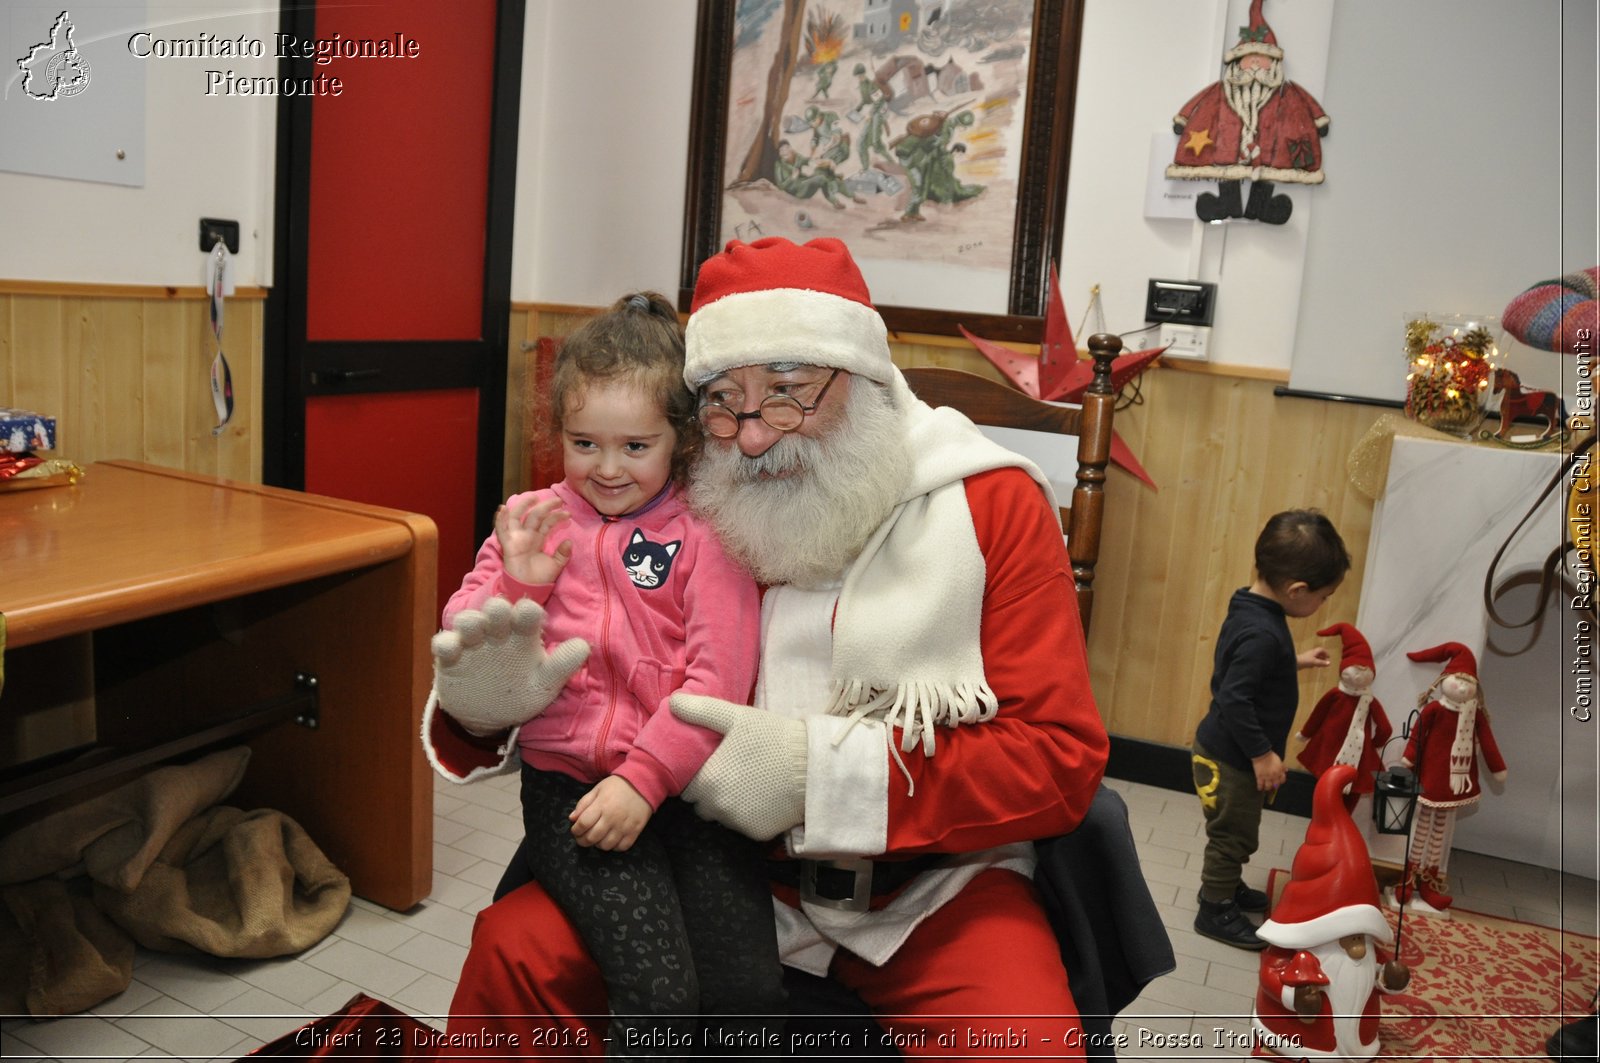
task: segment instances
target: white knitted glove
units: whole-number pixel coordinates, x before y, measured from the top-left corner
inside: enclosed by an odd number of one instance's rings
[[[513,605],[501,597],[488,599],[481,610],[464,610],[453,618],[452,629],[433,636],[434,692],[440,708],[475,735],[486,735],[517,727],[539,715],[556,697],[569,678],[583,666],[591,650],[586,640],[571,638],[547,654],[541,641],[546,612],[535,602],[525,598]]]
[[[711,697],[680,693],[670,697],[671,710],[678,719],[720,732],[726,735],[684,791],[683,799],[693,804],[700,817],[713,820],[758,841],[769,840],[804,821],[807,760],[807,732],[804,722]]]

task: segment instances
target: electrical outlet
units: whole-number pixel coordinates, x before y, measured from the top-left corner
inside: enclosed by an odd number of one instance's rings
[[[235,220],[200,218],[199,223],[199,248],[202,252],[210,254],[218,240],[223,241],[228,251],[233,254],[238,254],[240,243],[240,223]]]
[[[1170,324],[1160,326],[1157,345],[1168,347],[1163,358],[1176,358],[1192,360],[1207,360],[1211,328],[1206,326]]]

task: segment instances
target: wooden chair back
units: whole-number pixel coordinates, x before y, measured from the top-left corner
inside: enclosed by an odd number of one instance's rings
[[[931,406],[950,406],[980,425],[1054,433],[1077,437],[1077,471],[1069,505],[1061,509],[1060,515],[1074,578],[1082,624],[1086,634],[1091,620],[1094,592],[1093,588],[1104,510],[1104,485],[1111,447],[1112,419],[1116,398],[1111,379],[1111,365],[1123,346],[1118,336],[1098,333],[1087,341],[1094,363],[1093,377],[1079,408],[1037,400],[1007,384],[960,370],[919,366],[902,371],[913,393]]]

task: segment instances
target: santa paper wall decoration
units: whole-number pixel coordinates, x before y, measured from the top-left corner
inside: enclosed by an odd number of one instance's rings
[[[1329,134],[1330,119],[1309,92],[1283,77],[1284,52],[1262,14],[1263,0],[1251,0],[1248,25],[1240,27],[1238,42],[1224,53],[1222,78],[1193,96],[1173,118],[1172,126],[1179,139],[1174,159],[1165,172],[1169,179],[1218,181],[1217,193],[1204,192],[1196,199],[1196,214],[1202,221],[1215,222],[1241,218],[1282,225],[1293,212],[1289,196],[1274,193],[1274,182],[1315,185],[1323,182],[1321,139]],[[1252,182],[1247,202],[1242,194],[1242,182]]]

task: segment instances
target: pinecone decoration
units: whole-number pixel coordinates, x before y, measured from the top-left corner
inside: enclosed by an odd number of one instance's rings
[[[1470,355],[1479,358],[1485,357],[1494,345],[1493,335],[1485,328],[1481,326],[1476,326],[1471,328],[1459,338],[1457,346]]]

